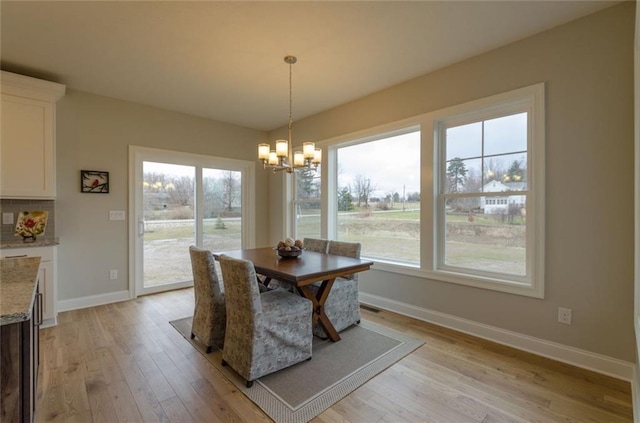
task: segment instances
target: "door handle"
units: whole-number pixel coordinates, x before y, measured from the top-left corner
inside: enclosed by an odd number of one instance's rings
[[[141,237],[144,235],[144,220],[142,219],[138,219],[138,236]]]
[[[35,325],[35,326],[39,326],[42,325],[43,321],[43,294],[41,293],[37,293],[38,309],[38,315],[37,317],[38,319]]]

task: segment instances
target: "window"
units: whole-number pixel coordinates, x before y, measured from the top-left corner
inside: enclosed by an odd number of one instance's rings
[[[300,169],[294,173],[295,182],[294,189],[294,199],[295,239],[303,239],[304,237],[321,238],[321,164],[315,171],[308,169]]]
[[[362,243],[362,255],[373,259],[416,266],[420,264],[420,132],[414,127],[379,136],[355,140],[346,145],[336,146],[335,151],[337,174],[336,182],[334,186],[336,195],[332,211],[335,221],[334,238],[343,241],[356,241]]]
[[[543,114],[543,86],[539,85],[457,107],[444,113],[442,117],[434,121],[434,145],[437,152],[434,163],[437,174],[435,185],[434,222],[435,229],[433,270],[445,278],[457,282],[541,297],[543,264],[542,239],[542,202],[544,197],[543,160],[544,142],[542,126]]]
[[[322,200],[318,206],[320,186],[314,185],[313,207],[322,211],[319,216],[309,210],[298,215],[312,214],[313,235],[362,243],[362,256],[376,261],[376,269],[447,282],[542,298],[544,285],[544,83],[426,114],[351,135],[324,141],[326,162],[322,178]],[[302,211],[307,197],[299,194],[295,202]],[[303,229],[303,219],[299,219],[298,232],[307,235],[311,229]]]

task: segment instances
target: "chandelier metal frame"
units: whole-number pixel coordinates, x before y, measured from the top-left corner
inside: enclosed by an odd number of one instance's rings
[[[293,115],[292,110],[292,65],[297,62],[297,57],[289,55],[284,58],[285,63],[289,64],[289,105],[288,136],[287,140],[282,139],[276,140],[274,151],[268,143],[262,143],[258,145],[258,157],[262,162],[264,168],[272,168],[274,172],[285,171],[292,174],[296,169],[307,169],[316,170],[321,161],[321,148],[315,148],[314,142],[304,142],[302,145],[302,151],[293,151],[292,138]]]

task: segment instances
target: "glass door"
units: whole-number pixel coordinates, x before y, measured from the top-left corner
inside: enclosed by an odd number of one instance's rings
[[[142,223],[143,263],[142,294],[189,286],[193,280],[188,247],[196,244],[195,217],[195,186],[196,168],[192,166],[147,161],[143,161],[143,187],[142,192],[143,218]]]
[[[130,150],[130,174],[132,183],[130,199],[130,265],[130,293],[131,297],[191,286],[193,282],[189,246],[194,245],[214,251],[225,251],[254,246],[254,223],[253,202],[254,192],[252,183],[254,163],[243,161],[132,146]]]
[[[203,247],[212,251],[226,251],[242,248],[242,183],[241,172],[237,171],[204,168],[202,172],[203,182],[203,196],[204,200],[203,209],[204,220],[203,225]]]

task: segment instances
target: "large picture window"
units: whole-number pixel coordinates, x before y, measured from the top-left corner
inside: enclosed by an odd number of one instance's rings
[[[337,180],[335,188],[336,196],[333,211],[335,218],[335,239],[343,241],[356,241],[362,243],[362,255],[373,259],[416,266],[420,264],[420,132],[413,127],[389,134],[383,134],[376,137],[356,140],[348,145],[337,147],[336,152]]]
[[[544,293],[544,83],[432,112],[357,134],[324,141],[326,161],[320,185],[316,179],[299,179],[296,203],[299,217],[308,214],[311,225],[305,229],[298,217],[298,233],[362,243],[362,256],[376,261],[376,269],[419,277],[541,298]]]

